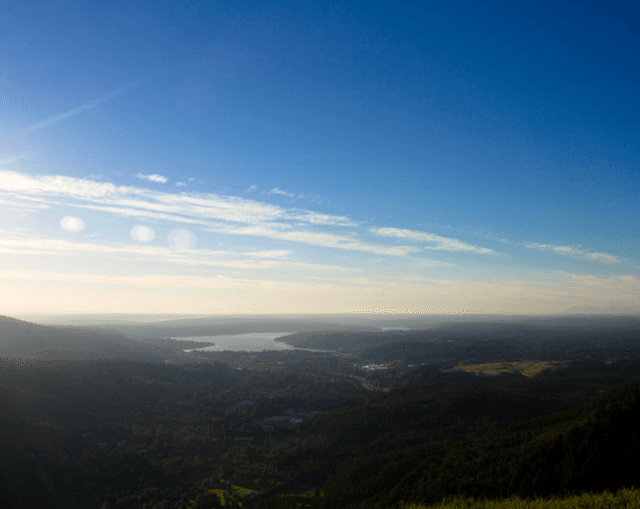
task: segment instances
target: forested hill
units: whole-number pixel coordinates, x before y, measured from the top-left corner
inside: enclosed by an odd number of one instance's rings
[[[324,329],[287,335],[276,339],[295,347],[340,350],[368,349],[401,342],[423,342],[456,341],[456,342],[500,340],[522,342],[526,344],[542,344],[552,341],[573,341],[592,342],[605,337],[609,339],[615,336],[617,340],[640,342],[638,331],[640,327],[640,320],[632,317],[617,317],[570,319],[565,317],[564,321],[547,321],[527,319],[513,320],[446,322],[412,327],[410,330],[395,330],[383,331],[364,328]]]
[[[346,460],[337,476],[326,485],[327,498],[322,502],[329,507],[367,507],[386,508],[403,501],[420,501],[427,505],[437,503],[447,496],[460,495],[477,499],[496,499],[515,495],[524,498],[563,496],[585,492],[615,491],[624,487],[639,487],[637,469],[632,467],[640,451],[640,379],[628,384],[614,388],[571,410],[543,416],[494,430],[482,436],[453,443],[447,440],[444,444],[416,450],[404,455],[389,454],[384,457],[360,458],[349,467]]]
[[[176,350],[161,346],[132,340],[120,333],[112,331],[93,328],[64,326],[44,326],[0,315],[0,358],[19,358],[25,361],[37,359],[79,359],[120,358],[153,361],[163,360],[176,354]]]
[[[305,348],[346,353],[365,352],[370,361],[377,362],[399,358],[410,358],[416,363],[422,362],[447,367],[465,359],[468,363],[484,361],[535,359],[562,360],[580,358],[588,348],[598,358],[606,357],[606,351],[610,351],[612,357],[624,355],[620,351],[630,352],[640,347],[640,320],[628,317],[610,317],[591,319],[574,317],[561,322],[536,320],[459,322],[434,324],[424,329],[379,331],[363,330],[328,330],[291,334],[275,339],[297,348]]]

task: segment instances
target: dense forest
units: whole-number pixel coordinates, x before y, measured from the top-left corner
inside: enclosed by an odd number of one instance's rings
[[[257,507],[393,507],[408,502],[435,503],[454,495],[486,499],[515,496],[526,499],[639,486],[635,470],[629,466],[638,450],[638,412],[640,405],[640,361],[633,354],[635,342],[626,325],[624,333],[583,342],[576,333],[565,342],[538,341],[539,353],[555,352],[555,363],[531,376],[517,370],[491,376],[431,363],[414,363],[410,354],[387,358],[378,370],[366,364],[380,359],[380,349],[413,344],[405,338],[361,353],[333,353],[290,351],[247,353],[230,352],[144,361],[127,358],[37,361],[7,355],[0,365],[0,499],[6,507],[98,508]],[[452,345],[447,338],[412,345],[431,350],[424,355],[461,356],[484,361],[506,338],[498,337],[492,342],[464,339]],[[172,352],[170,339],[153,346],[151,339],[135,343]],[[573,359],[561,359],[562,351]],[[7,321],[14,329],[21,324]]]

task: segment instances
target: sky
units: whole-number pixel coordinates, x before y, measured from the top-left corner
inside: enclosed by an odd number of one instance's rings
[[[478,314],[638,313],[640,301],[638,194],[640,189],[640,57],[639,8],[632,2],[403,2],[322,2],[58,1],[7,0],[0,7],[0,314],[57,313],[152,313],[209,314],[334,313]]]

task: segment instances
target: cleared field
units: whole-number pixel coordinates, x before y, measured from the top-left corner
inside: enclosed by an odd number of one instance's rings
[[[559,361],[524,361],[520,362],[513,362],[509,363],[503,362],[467,365],[460,365],[450,370],[460,370],[471,373],[475,373],[487,375],[494,375],[519,373],[525,376],[532,377],[547,368],[561,364]]]

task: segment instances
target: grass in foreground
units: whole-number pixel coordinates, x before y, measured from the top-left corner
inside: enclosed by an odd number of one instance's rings
[[[507,499],[497,500],[474,501],[473,498],[455,497],[445,499],[439,504],[428,506],[413,503],[397,505],[397,509],[633,509],[640,508],[640,490],[633,487],[629,489],[622,489],[615,493],[606,492],[599,494],[584,493],[580,495],[564,498],[555,498],[547,499],[523,500],[517,497],[511,497]]]

